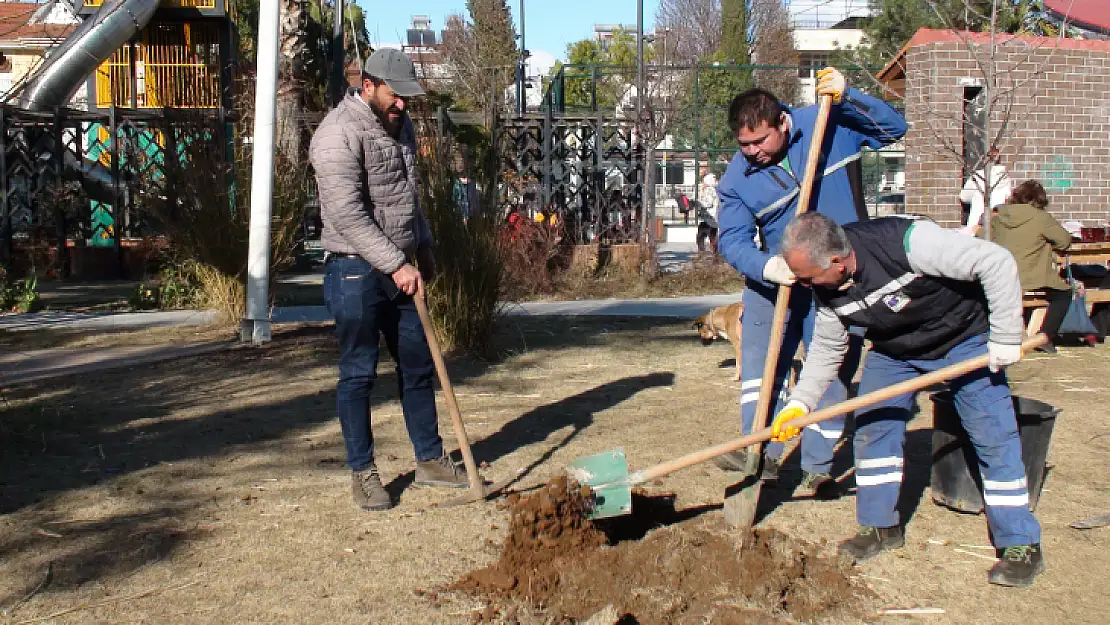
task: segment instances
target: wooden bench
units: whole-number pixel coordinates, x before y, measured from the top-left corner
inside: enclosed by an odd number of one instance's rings
[[[1023,309],[1033,309],[1025,334],[1030,337],[1040,332],[1047,310],[1048,301],[1043,292],[1032,291],[1023,293]],[[1085,292],[1085,298],[1088,305],[1110,302],[1110,289],[1087,288]]]

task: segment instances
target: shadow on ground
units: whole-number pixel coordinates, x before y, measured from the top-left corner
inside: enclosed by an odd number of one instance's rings
[[[118,577],[170,556],[185,537],[188,515],[199,507],[212,505],[215,493],[198,493],[183,486],[190,480],[206,477],[171,465],[191,458],[233,458],[282,445],[283,440],[334,419],[334,387],[330,378],[321,382],[321,368],[333,368],[338,356],[330,327],[314,326],[281,332],[266,346],[7,388],[0,404],[0,518],[48,528],[64,527],[67,535],[82,537],[55,562],[53,587],[78,585],[102,578]],[[596,413],[623,401],[643,389],[674,383],[672,373],[627,377],[530,410],[473,446],[477,459],[489,461],[522,446],[533,444],[570,425],[570,432],[528,467],[531,471],[592,424]],[[495,359],[449,358],[451,380],[459,387],[498,365],[511,366],[514,356],[604,343],[617,335],[644,335],[654,328],[684,322],[664,319],[592,319],[543,317],[509,320],[498,330]],[[145,511],[139,514],[107,512],[94,519],[73,518],[72,511],[53,508],[59,495],[96,486],[141,497]],[[0,545],[4,559],[32,558],[43,536],[12,531]],[[384,361],[371,399],[373,407],[394,398],[396,383],[391,362]],[[343,470],[342,443],[328,445],[313,462]],[[394,479],[389,488],[397,495],[410,484],[412,474]],[[257,398],[247,409],[227,409],[228,399]],[[301,460],[291,459],[276,471],[293,472]],[[166,465],[156,474],[132,475],[156,465]],[[9,605],[16,597],[0,597],[0,606]],[[286,399],[274,401],[279,388]],[[443,432],[451,448],[451,434]]]

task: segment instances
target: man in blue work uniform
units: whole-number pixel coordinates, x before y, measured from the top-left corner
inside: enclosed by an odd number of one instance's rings
[[[942,228],[930,221],[891,217],[839,226],[822,214],[806,214],[793,219],[782,235],[782,254],[800,283],[812,286],[817,305],[816,327],[803,370],[787,404],[775,419],[771,429],[779,442],[797,434],[790,421],[809,412],[835,377],[848,347],[848,326],[863,327],[872,345],[860,382],[860,394],[867,394],[985,354],[989,366],[949,380],[957,412],[973,446],[982,477],[982,492],[991,537],[1000,557],[987,578],[993,584],[1027,587],[1044,568],[1040,544],[1041,528],[1029,508],[1030,501],[1014,407],[1004,368],[1020,360],[1023,334],[1022,294],[1015,257],[999,245]],[[911,391],[874,404],[857,413],[854,440],[857,519],[860,527],[856,536],[841,543],[838,551],[860,561],[904,545],[903,523],[897,507],[905,468],[904,439],[917,394]]]
[[[753,89],[738,95],[730,105],[729,123],[741,146],[717,188],[721,203],[719,253],[746,278],[743,313],[741,410],[743,432],[750,432],[761,385],[778,285],[792,285],[794,277],[778,252],[782,230],[794,215],[818,110],[816,106],[790,109],[765,90]],[[861,148],[875,149],[896,142],[906,133],[906,121],[890,104],[847,87],[844,76],[834,68],[818,71],[817,94],[834,98],[810,208],[842,224],[868,218],[862,194]],[[801,441],[802,490],[815,493],[830,480],[833,449],[843,431],[843,419],[807,427]],[[810,289],[793,288],[774,389],[777,411],[789,368],[800,341],[808,345],[813,329],[813,305]],[[841,381],[831,386],[820,406],[844,401],[862,349],[862,339],[855,337],[853,355],[845,361]],[[776,479],[784,448],[781,443],[767,444],[762,479]],[[717,465],[726,470],[743,470],[746,452],[739,451],[716,458]]]

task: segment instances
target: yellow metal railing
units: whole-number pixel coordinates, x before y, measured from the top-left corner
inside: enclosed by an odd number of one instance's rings
[[[132,106],[131,95],[132,73],[131,53],[134,49],[134,81],[138,87],[136,103],[139,108],[217,108],[221,105],[220,88],[220,60],[219,27],[212,23],[156,23],[144,29],[140,42],[126,45],[98,68],[96,75],[96,100],[98,108],[106,108],[114,102],[117,106]]]
[[[110,107],[114,101],[121,106],[130,106],[132,97],[131,64],[131,46],[124,46],[116,51],[109,59],[98,67],[95,73],[96,99],[96,105],[100,108]]]
[[[141,47],[145,56],[145,78],[146,106],[154,108],[168,107],[183,108],[214,108],[220,106],[219,30],[212,24],[159,24],[148,27],[144,32]]]
[[[164,8],[188,8],[211,9],[216,8],[216,0],[162,0],[161,5]],[[84,7],[98,7],[103,5],[103,0],[85,0]]]

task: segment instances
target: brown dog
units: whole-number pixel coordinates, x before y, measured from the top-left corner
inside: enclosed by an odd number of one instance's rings
[[[741,377],[741,338],[742,334],[741,317],[744,305],[740,302],[726,306],[714,308],[695,320],[693,328],[698,330],[703,345],[709,345],[716,339],[728,339],[734,347],[736,359],[736,372],[734,380],[739,381]]]

